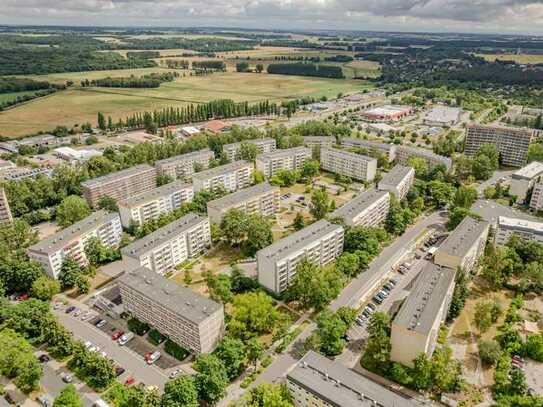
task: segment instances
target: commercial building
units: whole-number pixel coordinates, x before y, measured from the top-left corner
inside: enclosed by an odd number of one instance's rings
[[[457,124],[460,120],[461,110],[460,108],[444,106],[436,106],[427,112],[424,118],[424,124],[431,126],[452,126]]]
[[[388,157],[389,161],[395,160],[396,156],[396,151],[397,145],[382,143],[360,139],[352,138],[343,138],[341,141],[341,145],[348,148],[356,148],[365,149],[369,151],[377,151],[383,153]]]
[[[535,211],[538,211],[543,210],[543,182],[539,182],[534,185],[530,201],[530,208]]]
[[[252,182],[253,164],[243,160],[216,167],[197,173],[193,174],[194,193],[203,190],[209,190],[214,191],[223,187],[228,192],[232,192],[249,186]]]
[[[195,171],[195,167],[200,167],[201,171],[209,168],[209,162],[215,158],[213,151],[208,149],[204,149],[185,154],[179,155],[155,162],[155,166],[159,175],[165,175],[175,179],[179,179],[187,181],[190,180]]]
[[[342,218],[346,225],[351,226],[361,226],[372,227],[381,224],[387,217],[390,205],[390,195],[388,191],[383,191],[373,189],[362,192],[346,203],[334,211],[330,216],[333,218],[338,217]]]
[[[261,154],[268,153],[276,150],[276,142],[274,138],[263,138],[257,139],[245,140],[242,142],[227,144],[223,145],[223,151],[226,157],[229,161],[233,161],[241,159],[239,155],[242,143],[246,143],[255,145],[258,149],[258,153]]]
[[[231,126],[231,125],[227,123],[220,120],[213,120],[206,123],[201,126],[202,130],[205,130],[210,132],[216,134],[230,130]]]
[[[490,226],[489,222],[468,216],[459,224],[438,249],[434,256],[434,263],[446,267],[456,270],[460,267],[466,272],[471,272],[477,261],[483,254]]]
[[[517,202],[524,202],[528,192],[541,178],[543,174],[543,163],[534,161],[512,174],[509,193],[513,196],[517,196]]]
[[[211,352],[216,348],[224,333],[224,310],[222,305],[149,270],[145,266],[124,273],[118,280],[124,310],[139,320],[148,324],[180,346],[198,353]]]
[[[383,386],[345,367],[340,363],[329,359],[313,351],[309,351],[287,374],[286,383],[294,405],[298,407],[330,406],[337,407],[410,407],[421,406],[417,401],[405,398]]]
[[[392,168],[389,172],[384,175],[378,185],[378,190],[387,191],[394,194],[398,200],[402,200],[406,196],[414,182],[415,174],[414,168],[407,166],[400,165],[398,164]]]
[[[269,153],[258,155],[256,159],[256,167],[258,171],[262,172],[265,176],[269,178],[275,175],[281,169],[293,171],[302,168],[303,164],[312,157],[312,150],[306,147],[297,147],[293,148],[279,150]]]
[[[83,194],[85,198],[91,207],[96,208],[101,197],[108,196],[118,201],[130,198],[135,195],[150,191],[156,187],[156,169],[146,164],[142,164],[137,166],[89,180],[81,183]]]
[[[159,274],[164,274],[171,270],[186,260],[193,258],[198,255],[211,246],[211,239],[209,218],[190,213],[123,248],[121,252],[124,260],[132,261],[136,264],[145,267]]]
[[[398,164],[408,165],[411,158],[421,158],[425,160],[430,170],[434,168],[439,165],[444,165],[449,171],[452,166],[452,162],[451,158],[443,156],[436,154],[429,150],[425,149],[406,146],[401,145],[397,147],[396,152],[396,160]]]
[[[414,110],[408,106],[398,106],[386,105],[384,106],[371,108],[364,111],[359,115],[364,119],[370,121],[382,121],[387,122],[398,121],[412,114]]]
[[[258,214],[265,217],[274,216],[279,209],[280,193],[280,187],[273,186],[266,182],[264,182],[238,191],[207,203],[207,213],[212,223],[220,223],[225,213],[231,209],[237,209],[249,214]]]
[[[194,195],[192,184],[188,184],[183,181],[178,180],[146,192],[121,201],[118,204],[121,220],[123,227],[127,228],[132,225],[141,225],[150,220],[158,218],[161,214],[173,211],[178,208],[183,204],[192,201]]]
[[[0,188],[0,223],[8,222],[12,222],[13,220],[9,204],[4,188]]]
[[[502,164],[510,166],[522,166],[526,163],[526,159],[529,145],[535,135],[533,130],[518,128],[479,125],[475,124],[471,124],[467,128],[464,154],[471,156],[475,155],[483,144],[491,144],[495,145],[500,154]]]
[[[356,180],[371,182],[375,177],[377,169],[377,161],[375,158],[335,148],[326,147],[321,148],[320,159],[321,168],[326,171],[349,177]]]
[[[498,217],[495,239],[495,244],[499,245],[503,245],[507,244],[511,237],[514,235],[526,240],[536,240],[543,243],[543,223],[523,219],[500,216]]]
[[[437,265],[429,262],[417,277],[411,291],[391,324],[391,348],[390,359],[413,368],[413,360],[423,352],[430,359],[436,346],[440,325],[446,318],[454,289],[455,283],[455,270]]]
[[[71,257],[82,266],[86,266],[88,262],[85,252],[85,245],[92,238],[98,238],[104,246],[111,248],[117,247],[121,241],[122,235],[122,230],[120,218],[118,213],[112,213],[102,210],[93,213],[86,218],[52,235],[29,247],[27,251],[29,258],[40,263],[49,277],[56,279],[61,269],[63,261],[66,257]]]
[[[317,265],[325,265],[336,259],[343,252],[344,229],[339,225],[333,224],[325,220],[320,220],[303,229],[288,236],[257,252],[258,280],[261,285],[274,293],[279,294],[285,291],[296,274],[296,268],[299,262],[305,258]]]
[[[305,136],[303,137],[304,145],[309,148],[320,147],[320,148],[325,147],[330,147],[336,144],[336,138],[332,136]]]
[[[388,136],[398,131],[398,129],[388,124],[384,123],[370,123],[365,126],[366,133],[379,136]]]
[[[89,160],[90,158],[103,155],[103,153],[99,151],[95,150],[85,150],[87,149],[76,150],[70,147],[59,147],[54,150],[54,154],[58,157],[71,163],[84,162]]]

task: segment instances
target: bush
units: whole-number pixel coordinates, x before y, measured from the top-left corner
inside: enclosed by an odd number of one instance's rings
[[[149,325],[145,323],[138,320],[138,319],[131,317],[133,318],[129,319],[127,323],[129,330],[135,333],[140,336],[144,335],[149,331],[150,327]]]
[[[267,368],[273,361],[273,359],[271,355],[267,355],[262,361],[261,364],[262,367]]]
[[[178,360],[182,361],[183,360],[190,354],[190,352],[169,339],[167,339],[165,343],[164,348],[165,352],[172,356]]]
[[[151,329],[148,334],[148,339],[152,344],[157,345],[161,344],[165,339],[165,338],[160,332],[155,329]]]
[[[496,341],[492,340],[480,340],[478,345],[479,347],[479,354],[481,359],[484,363],[488,365],[492,365],[496,364],[499,359],[501,355],[501,350],[500,346]]]

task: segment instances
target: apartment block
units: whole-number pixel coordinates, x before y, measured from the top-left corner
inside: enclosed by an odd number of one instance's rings
[[[101,197],[108,196],[118,201],[130,198],[132,196],[146,192],[156,188],[156,169],[146,164],[142,164],[137,166],[89,180],[81,183],[83,194],[85,198],[91,207],[96,208]]]
[[[415,173],[414,168],[407,166],[400,165],[398,164],[392,168],[389,172],[384,175],[378,185],[378,190],[387,191],[394,194],[398,200],[403,200],[414,183]]]
[[[252,182],[252,176],[254,168],[252,163],[245,161],[237,161],[232,163],[216,167],[197,173],[193,174],[194,193],[203,190],[209,190],[214,191],[223,188],[228,192],[232,192],[249,186]]]
[[[170,212],[180,207],[185,203],[192,201],[194,195],[192,184],[188,184],[183,181],[178,180],[122,201],[118,203],[121,220],[123,227],[127,228],[132,225],[141,225],[165,213]]]
[[[439,155],[434,153],[430,150],[400,145],[401,146],[397,146],[396,153],[396,162],[403,165],[409,165],[409,160],[412,158],[421,158],[425,160],[430,170],[434,168],[439,165],[444,165],[449,171],[452,167],[452,162],[451,158]]]
[[[27,254],[29,258],[40,263],[49,277],[56,279],[61,269],[63,261],[66,257],[71,257],[82,266],[89,265],[85,252],[86,243],[92,238],[98,238],[104,246],[112,248],[119,246],[122,236],[122,230],[120,218],[118,213],[112,213],[102,210],[93,213],[86,218],[50,236],[31,246],[27,250]]]
[[[330,147],[336,144],[336,138],[332,136],[305,136],[303,137],[304,145],[309,148],[320,147],[318,148],[326,147]]]
[[[272,152],[276,150],[276,142],[274,138],[263,138],[257,139],[245,140],[241,142],[234,143],[228,144],[223,145],[223,151],[226,157],[230,161],[236,161],[242,158],[239,156],[242,143],[246,143],[255,145],[258,148],[259,154],[263,154]]]
[[[513,196],[517,196],[517,202],[524,202],[529,190],[539,181],[540,181],[543,175],[543,163],[534,161],[512,174],[509,193]]]
[[[238,191],[207,203],[207,213],[212,223],[220,223],[225,213],[231,209],[237,209],[249,214],[258,214],[265,217],[274,216],[279,209],[280,201],[280,188],[265,182]]]
[[[373,227],[383,223],[388,215],[390,204],[390,195],[388,191],[383,191],[372,189],[363,192],[359,194],[334,211],[330,216],[332,218],[338,217],[343,219],[346,225],[351,226],[358,226]]]
[[[517,128],[479,125],[475,124],[471,124],[467,128],[464,153],[469,156],[475,155],[483,144],[489,144],[495,145],[500,154],[502,164],[510,166],[515,166],[519,167],[525,165],[529,145],[535,135],[533,130]]]
[[[303,407],[329,406],[338,407],[412,407],[421,405],[412,399],[405,398],[372,380],[347,368],[337,361],[333,361],[313,351],[309,351],[286,375],[286,384],[295,407]]]
[[[489,231],[490,224],[486,221],[467,216],[447,238],[439,248],[435,254],[433,263],[456,270],[459,266],[466,272],[471,272],[478,260],[483,254]]]
[[[144,267],[140,267],[124,273],[118,280],[124,311],[134,316],[139,320],[148,324],[180,346],[198,353],[208,353],[214,350],[224,334],[224,310],[222,305],[155,273]]]
[[[317,265],[325,265],[335,260],[343,252],[343,245],[344,231],[342,227],[324,220],[320,220],[303,229],[288,236],[257,252],[258,280],[261,285],[274,293],[279,294],[285,291],[296,274],[296,269],[299,262],[305,258]]]
[[[436,346],[440,325],[446,318],[454,289],[455,283],[455,270],[437,265],[429,262],[417,277],[411,291],[391,324],[391,351],[390,356],[391,360],[413,368],[413,360],[423,352],[430,359]]]
[[[0,223],[8,222],[8,223],[13,221],[13,219],[10,208],[9,204],[4,188],[0,188]]]
[[[539,222],[516,218],[512,218],[501,216],[498,217],[495,239],[495,244],[499,245],[503,245],[507,244],[511,237],[514,235],[526,240],[535,240],[543,243],[543,223]]]
[[[193,258],[203,252],[211,246],[211,239],[209,218],[190,213],[165,226],[125,247],[121,251],[124,260],[132,261],[136,264],[147,268],[159,274],[164,274],[173,269],[186,260]]]
[[[371,157],[339,149],[326,147],[321,149],[320,160],[322,170],[349,177],[356,180],[371,182],[375,177],[377,169],[377,160]]]
[[[258,155],[256,159],[256,169],[261,172],[268,178],[273,176],[281,169],[293,171],[296,170],[301,169],[304,163],[312,157],[312,150],[306,147],[296,147],[294,148],[278,150],[267,154]]]
[[[208,149],[204,149],[176,156],[155,162],[155,166],[157,170],[158,174],[168,176],[174,179],[180,179],[185,181],[189,181],[195,172],[195,167],[199,167],[204,170],[209,168],[209,162],[215,158],[214,152]]]
[[[383,153],[388,157],[389,161],[395,160],[396,156],[396,150],[397,146],[393,144],[389,144],[366,140],[354,138],[341,138],[341,146],[348,148],[356,148],[365,149],[369,151],[377,151]]]
[[[543,209],[543,182],[539,182],[534,185],[530,201],[530,208],[535,211],[539,211]]]

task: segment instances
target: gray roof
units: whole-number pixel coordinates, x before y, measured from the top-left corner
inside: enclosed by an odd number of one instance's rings
[[[274,144],[275,146],[275,139],[273,138],[259,138],[255,139],[249,139],[234,143],[231,143],[223,145],[223,149],[227,149],[231,147],[235,147],[239,146],[243,143],[249,143],[257,145],[266,144]]]
[[[388,173],[384,174],[379,184],[383,183],[383,184],[396,186],[400,184],[410,172],[414,171],[413,167],[405,166],[398,164],[393,167]]]
[[[304,136],[303,138],[304,142],[329,142],[334,143],[336,142],[336,138],[333,136]]]
[[[413,288],[394,319],[392,324],[403,326],[408,329],[418,332],[424,335],[428,334],[435,322],[440,317],[439,313],[444,302],[449,288],[454,282],[456,271],[448,268],[439,266],[433,263],[428,263],[423,269],[417,277],[414,283]]]
[[[333,147],[323,147],[321,150],[321,155],[327,153],[327,152],[338,156],[342,156],[350,160],[360,161],[364,161],[368,162],[377,161],[375,158],[368,156],[348,151]]]
[[[209,149],[202,149],[204,150],[199,150],[184,154],[171,157],[166,159],[160,160],[155,162],[155,166],[157,166],[174,163],[181,162],[188,160],[192,160],[197,157],[206,157],[210,156],[214,158],[214,153]]]
[[[282,258],[302,248],[320,238],[339,229],[344,229],[339,225],[333,224],[323,219],[312,224],[260,250],[257,254],[258,256],[275,257]]]
[[[489,228],[489,224],[486,220],[481,220],[468,216],[462,220],[462,221],[447,238],[439,248],[438,251],[453,256],[464,257],[480,237]]]
[[[387,191],[381,191],[372,189],[363,192],[359,194],[355,197],[334,211],[331,215],[331,217],[340,217],[353,220],[352,219],[359,214],[369,207],[384,196],[390,193]]]
[[[29,247],[29,250],[38,251],[46,253],[53,253],[63,248],[68,243],[73,240],[78,238],[82,235],[87,233],[105,224],[110,222],[114,219],[119,217],[119,213],[111,213],[101,209],[100,211],[94,212],[89,216],[82,220],[52,235]]]
[[[141,164],[136,166],[128,168],[127,169],[115,172],[99,177],[91,179],[81,183],[82,186],[88,188],[113,182],[117,181],[123,178],[137,176],[142,173],[150,170],[154,170],[154,168],[147,164]]]
[[[355,145],[359,147],[379,149],[379,150],[388,151],[395,147],[396,145],[383,143],[367,140],[351,138],[344,138],[340,141],[342,145]]]
[[[119,205],[124,206],[130,207],[144,204],[144,203],[152,201],[161,197],[168,196],[178,191],[189,188],[192,188],[192,184],[180,180],[178,181],[171,182],[160,187],[154,189],[131,197],[127,199],[120,202]]]
[[[258,155],[257,158],[259,160],[263,160],[265,161],[278,158],[285,157],[293,156],[300,153],[304,153],[308,155],[312,154],[312,150],[306,147],[300,146],[296,147],[287,149],[280,149],[270,152]]]
[[[543,163],[535,161],[533,161],[512,174],[512,179],[518,179],[531,180],[543,174]]]
[[[329,405],[340,407],[411,407],[421,405],[414,400],[405,398],[381,385],[345,367],[338,362],[333,361],[313,351],[309,351],[287,375],[287,380],[295,383],[306,390],[314,394],[320,399],[325,400]]]
[[[433,153],[432,151],[427,149],[421,148],[412,147],[403,145],[399,145],[397,148],[398,151],[405,151],[408,155],[413,156],[430,159],[442,162],[444,164],[450,169],[452,162],[451,158]]]
[[[167,308],[174,313],[182,316],[192,322],[197,324],[203,321],[216,312],[222,309],[222,305],[205,297],[166,278],[144,267],[142,267],[126,272],[119,278],[119,282],[142,294],[143,296],[152,300]]]
[[[213,200],[207,203],[208,207],[227,208],[231,206],[251,199],[259,196],[265,193],[276,190],[279,191],[279,187],[270,185],[267,181],[263,183],[260,183],[250,187],[239,190],[236,192],[227,195],[218,199]]]
[[[228,164],[212,168],[193,174],[193,178],[202,179],[200,180],[211,178],[230,172],[236,171],[248,166],[252,168],[252,164],[245,160],[236,161]]]
[[[123,256],[133,257],[137,258],[169,240],[203,221],[205,218],[193,213],[190,213],[172,222],[150,234],[140,239],[125,247],[121,251]]]

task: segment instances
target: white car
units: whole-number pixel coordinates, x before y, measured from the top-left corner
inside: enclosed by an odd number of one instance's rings
[[[87,340],[84,344],[84,345],[86,349],[90,349],[93,345],[92,342],[88,341]]]
[[[172,379],[176,378],[182,371],[181,369],[177,369],[173,371],[169,374],[169,378]]]
[[[148,355],[146,355],[145,359],[147,363],[148,364],[150,365],[155,363],[156,361],[160,359],[161,355],[161,352],[159,351],[154,351],[154,352]]]
[[[120,346],[124,346],[126,344],[131,340],[134,338],[134,334],[131,332],[130,332],[123,334],[118,340],[118,342]]]
[[[81,315],[81,311],[80,309],[76,309],[76,311],[71,315],[76,318],[79,317],[80,313]]]

